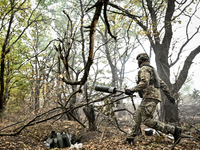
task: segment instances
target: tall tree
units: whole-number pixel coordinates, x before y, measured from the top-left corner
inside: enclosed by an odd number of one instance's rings
[[[75,97],[78,91],[79,93],[81,88],[81,87],[85,85],[86,84],[90,69],[93,62],[94,56],[94,44],[95,32],[97,24],[104,2],[105,1],[98,1],[94,6],[88,9],[88,11],[91,9],[95,8],[95,10],[93,18],[89,27],[89,52],[85,51],[84,50],[84,42],[83,27],[82,29],[83,23],[83,14],[81,14],[81,18],[80,39],[79,38],[79,34],[77,34],[77,31],[74,25],[76,22],[74,23],[71,19],[70,15],[67,12],[63,11],[63,12],[68,20],[67,29],[68,30],[64,31],[63,37],[59,38],[59,42],[58,46],[55,46],[56,51],[58,52],[59,58],[59,59],[62,63],[64,67],[64,71],[65,77],[63,77],[63,75],[61,71],[61,65],[59,66],[59,70],[60,76],[64,82],[72,87],[72,93],[68,96],[76,98]],[[88,117],[90,130],[94,130],[97,128],[94,124],[94,111],[91,105],[88,105],[87,109],[85,109],[86,116]],[[76,53],[81,52],[76,49],[80,47],[81,47],[82,62],[83,64],[78,63],[74,61],[75,59]],[[75,99],[72,98],[71,100],[66,102],[64,106],[66,107],[69,104],[75,100]],[[77,47],[76,43],[79,43],[80,41],[83,42],[81,46]],[[85,53],[87,52],[88,56],[88,57],[87,61],[85,58]],[[73,112],[68,113],[75,119]],[[88,103],[88,98],[86,95],[86,100]],[[87,88],[85,92],[87,96]],[[80,69],[82,67],[85,69]],[[89,115],[92,113],[93,115]],[[82,75],[82,77],[79,76]]]
[[[23,36],[27,30],[34,22],[38,22],[43,20],[42,13],[37,12],[37,8],[39,7],[40,0],[35,7],[36,8],[33,8],[30,1],[29,0],[25,0],[21,1],[11,0],[8,1],[4,0],[6,1],[1,1],[0,5],[1,9],[1,22],[0,26],[1,36],[2,41],[0,47],[1,52],[0,65],[1,66],[0,71],[0,111],[2,112],[6,101],[5,92],[5,83],[4,79],[5,73],[5,69],[6,59],[10,59],[6,57],[8,54],[16,49],[13,48],[16,44]]]

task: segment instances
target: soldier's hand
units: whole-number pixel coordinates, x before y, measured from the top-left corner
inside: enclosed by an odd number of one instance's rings
[[[126,95],[130,95],[133,94],[133,91],[129,89],[126,89],[125,92]]]
[[[175,104],[175,100],[172,96],[168,96],[169,101],[174,104]]]

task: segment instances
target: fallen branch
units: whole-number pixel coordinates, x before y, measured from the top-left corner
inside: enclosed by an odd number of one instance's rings
[[[13,126],[24,122],[26,121],[26,119],[22,121],[20,121],[18,122],[7,126],[0,129],[0,131]]]
[[[36,116],[34,118],[24,125],[19,127],[14,130],[15,131],[17,132],[11,133],[0,133],[0,136],[15,136],[21,133],[22,130],[29,126],[32,126],[40,123],[45,122],[52,119],[60,116],[66,113],[68,113],[82,107],[92,103],[99,102],[112,95],[113,94],[109,94],[103,97],[89,102],[81,103],[75,105],[70,107],[65,108],[64,111],[63,108],[64,107],[57,107],[47,111],[41,114],[39,114]],[[41,118],[45,116],[46,117],[45,115],[48,115],[56,111],[58,111],[59,110],[63,110],[62,112],[56,114],[48,117],[44,119],[40,120],[37,119],[40,118]],[[81,125],[83,126],[82,122]],[[7,128],[6,126],[5,128]]]

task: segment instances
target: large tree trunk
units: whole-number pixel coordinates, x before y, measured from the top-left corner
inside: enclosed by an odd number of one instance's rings
[[[168,50],[164,50],[161,45],[158,45],[156,49],[157,49],[156,60],[157,69],[158,73],[163,81],[165,82],[170,90],[171,92],[172,88],[172,85],[170,81],[170,66],[168,62],[168,57],[165,56],[168,55]],[[167,99],[165,95],[161,92],[162,101],[161,102],[161,120],[165,122],[178,123],[178,105],[174,105]],[[163,51],[160,50],[163,49]],[[174,94],[172,93],[171,93],[172,95]],[[159,50],[161,51],[158,51]]]
[[[8,26],[6,35],[5,39],[6,40],[2,42],[4,42],[1,50],[1,59],[0,64],[1,62],[0,67],[1,65],[0,74],[0,85],[1,83],[0,88],[0,112],[3,112],[3,110],[5,106],[4,107],[6,100],[4,94],[5,90],[4,92],[5,88],[4,80],[5,66],[5,61],[6,53],[7,55],[10,51],[10,48],[7,49],[7,45],[8,45],[10,39],[9,39],[11,31],[11,27],[14,17],[14,13],[12,13],[10,17],[9,23]],[[11,8],[15,8],[13,7],[14,3],[11,2]]]
[[[0,85],[1,83],[0,88],[0,113],[2,113],[4,108],[5,101],[4,96],[4,76],[5,62],[5,54],[6,53],[2,52],[1,60],[1,64],[0,77]]]

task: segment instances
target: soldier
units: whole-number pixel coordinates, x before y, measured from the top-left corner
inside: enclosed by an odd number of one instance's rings
[[[174,137],[174,142],[179,144],[181,135],[182,129],[179,127],[172,126],[153,119],[153,115],[155,111],[156,107],[159,102],[161,102],[161,96],[160,89],[162,90],[167,97],[173,104],[175,103],[175,99],[172,97],[170,95],[169,89],[163,80],[159,78],[157,71],[150,65],[149,60],[149,56],[145,53],[141,53],[137,56],[138,64],[140,69],[138,73],[138,78],[137,85],[131,89],[126,89],[125,92],[126,95],[130,95],[134,93],[134,92],[138,92],[142,100],[140,105],[136,110],[134,114],[133,121],[133,125],[131,133],[126,139],[126,140],[129,144],[133,143],[134,145],[134,137],[138,135],[139,133],[140,126],[142,122],[147,126],[160,131],[163,133],[167,134],[171,133]]]

